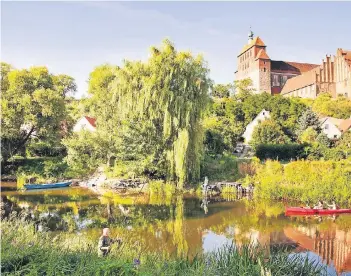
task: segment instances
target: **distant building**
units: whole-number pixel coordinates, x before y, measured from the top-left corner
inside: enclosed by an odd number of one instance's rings
[[[82,130],[95,131],[96,129],[96,119],[91,117],[85,116],[83,117],[77,121],[73,128],[73,132],[78,132]]]
[[[338,49],[336,55],[332,59],[331,56],[326,56],[326,59],[322,61],[322,65],[311,70],[301,75],[287,81],[286,85],[282,88],[282,95],[289,97],[291,96],[305,98],[316,98],[320,93],[329,92],[334,98],[338,95],[342,95],[351,99],[351,51],[347,51],[342,49]]]
[[[339,127],[344,120],[331,117],[326,117],[321,119],[321,123],[320,127],[322,131],[329,139],[333,140],[338,139],[341,137],[342,133]]]
[[[351,118],[349,119],[343,120],[345,119],[339,119],[331,117],[325,117],[321,119],[321,123],[320,127],[323,133],[327,135],[328,138],[332,140],[339,139],[345,132],[350,131],[351,127]]]
[[[248,43],[249,44],[245,45],[237,57],[237,62],[238,66],[235,75],[235,80],[240,80],[250,78],[253,83],[252,88],[256,90],[256,93],[266,92],[270,94],[279,94],[288,79],[293,78],[311,70],[319,66],[318,64],[301,63],[297,62],[281,61],[271,60],[266,51],[266,46],[260,37],[254,37],[253,31],[250,31]]]
[[[345,132],[351,131],[351,118],[349,119],[347,119],[342,122],[339,126],[339,128],[342,133],[347,133]]]
[[[260,37],[254,37],[253,31],[250,31],[248,43],[243,48],[237,57],[237,70],[235,73],[235,79],[240,80],[248,78],[252,80],[252,88],[258,93],[266,92],[270,94],[281,94],[288,97],[316,98],[319,93],[328,92],[334,97],[339,94],[351,98],[351,51],[339,48],[332,60],[331,56],[326,56],[326,60],[322,60],[322,64],[315,64],[295,62],[271,60],[266,51],[266,46]]]
[[[259,123],[268,119],[270,119],[270,112],[264,109],[253,119],[253,121],[248,124],[243,135],[242,136],[244,137],[245,141],[245,143],[249,143],[251,141],[253,132],[255,128]]]

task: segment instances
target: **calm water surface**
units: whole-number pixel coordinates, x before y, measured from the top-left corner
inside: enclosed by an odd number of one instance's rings
[[[182,196],[167,199],[163,197],[145,195],[137,196],[128,196],[109,194],[98,196],[87,189],[75,187],[65,189],[24,191],[20,192],[13,190],[15,183],[2,183],[1,199],[14,210],[24,209],[35,214],[41,221],[42,227],[47,227],[53,231],[61,231],[76,232],[80,235],[84,235],[97,241],[103,227],[110,227],[113,236],[118,236],[124,239],[139,241],[145,250],[155,252],[172,255],[180,255],[185,254],[192,257],[200,253],[210,252],[228,244],[233,244],[258,243],[267,245],[269,251],[283,245],[290,248],[291,252],[306,255],[313,259],[318,259],[328,264],[328,269],[331,275],[351,275],[351,215],[320,217],[284,217],[284,203],[259,202],[231,197],[223,198],[217,197],[206,199]]]

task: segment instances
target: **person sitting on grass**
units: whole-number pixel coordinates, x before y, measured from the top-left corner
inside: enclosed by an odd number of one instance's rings
[[[314,206],[313,209],[320,210],[324,209],[323,202],[322,200],[319,200],[317,204],[317,205]]]
[[[98,254],[100,257],[104,257],[108,255],[111,249],[111,245],[116,242],[120,245],[121,241],[120,239],[116,239],[116,240],[110,238],[109,233],[109,228],[104,228],[103,231],[102,235],[99,239],[98,248]]]

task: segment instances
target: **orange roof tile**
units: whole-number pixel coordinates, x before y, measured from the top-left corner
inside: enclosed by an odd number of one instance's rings
[[[339,129],[343,132],[344,132],[348,131],[351,127],[351,119],[345,119],[347,120],[343,120],[341,124],[339,125]]]
[[[89,123],[94,127],[96,127],[96,119],[91,117],[85,116],[84,116]]]
[[[285,94],[310,85],[314,84],[316,80],[315,75],[316,77],[316,72],[318,72],[319,68],[316,68],[309,71],[298,76],[296,76],[287,80],[281,92],[281,94]]]
[[[261,49],[258,53],[256,57],[256,59],[270,59],[268,55],[264,49]]]
[[[249,49],[254,46],[259,46],[266,47],[266,46],[262,40],[258,37],[255,37],[251,42],[243,47],[239,55],[237,56],[239,56],[243,53],[247,51]]]

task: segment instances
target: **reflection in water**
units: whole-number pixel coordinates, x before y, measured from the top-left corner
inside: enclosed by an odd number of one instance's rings
[[[87,189],[73,187],[68,189],[64,189],[21,192],[13,191],[2,191],[2,204],[3,216],[7,215],[12,211],[24,210],[28,216],[38,221],[38,226],[56,231],[79,232],[83,236],[95,241],[100,237],[101,228],[108,226],[113,235],[139,244],[141,252],[145,250],[167,255],[186,255],[191,258],[197,254],[214,250],[224,245],[233,243],[238,246],[247,243],[267,245],[267,253],[271,252],[283,244],[293,252],[300,254],[316,254],[332,268],[339,272],[351,272],[351,216],[347,215],[324,217],[319,218],[289,217],[284,217],[284,205],[280,203],[264,202],[256,202],[246,199],[238,199],[232,195],[221,198],[217,197],[189,198],[181,196],[166,199],[159,196],[124,196],[109,194],[98,197]]]

